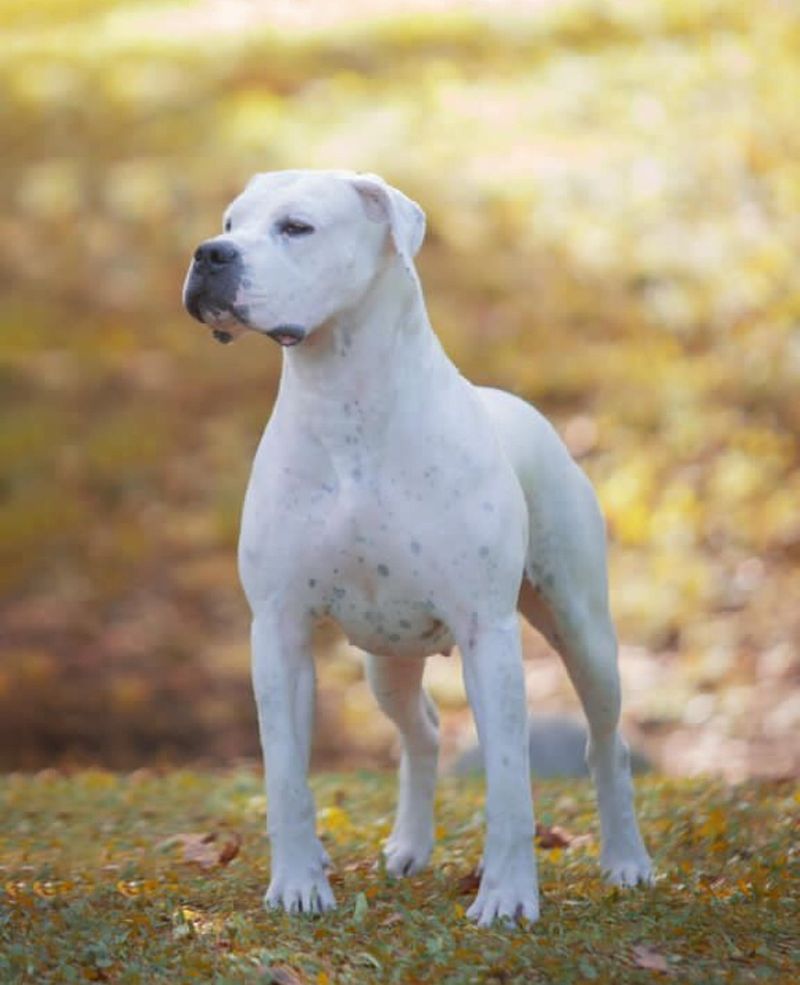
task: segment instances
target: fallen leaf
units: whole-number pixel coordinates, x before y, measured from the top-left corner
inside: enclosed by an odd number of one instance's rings
[[[545,849],[561,848],[569,846],[575,838],[572,835],[560,826],[553,826],[551,827],[538,823],[536,825],[536,837],[538,846]]]
[[[182,861],[191,863],[195,863],[204,868],[211,868],[216,864],[218,857],[217,847],[213,844],[217,836],[213,833],[204,834],[188,834],[181,836],[179,841],[183,850]]]
[[[241,835],[237,832],[228,832],[219,849],[218,856],[218,863],[223,866],[226,865],[238,855],[241,845],[242,840]]]
[[[669,966],[666,957],[652,949],[646,945],[640,944],[633,947],[633,960],[635,965],[641,968],[664,973],[669,973]]]
[[[460,895],[472,894],[478,891],[481,876],[475,868],[460,878],[457,885],[457,893]]]
[[[163,840],[157,847],[163,850],[179,845],[182,849],[182,862],[197,864],[206,869],[226,865],[238,855],[242,839],[238,832],[226,832],[223,839],[218,840],[218,832],[195,833],[180,833]]]

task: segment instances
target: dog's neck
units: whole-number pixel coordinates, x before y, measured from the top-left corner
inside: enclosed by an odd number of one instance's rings
[[[420,284],[415,272],[406,270],[398,257],[387,264],[355,307],[337,315],[296,346],[285,350],[280,386],[279,401],[296,421],[313,431],[320,440],[338,443],[340,429],[349,413],[356,412],[372,431],[381,431],[385,423],[404,401],[417,401],[421,386],[432,385],[435,378],[454,370],[430,325]]]

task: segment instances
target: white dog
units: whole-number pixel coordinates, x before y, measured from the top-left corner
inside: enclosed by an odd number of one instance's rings
[[[414,202],[375,176],[345,172],[287,171],[257,175],[225,213],[224,233],[198,247],[184,289],[184,305],[224,342],[249,327],[286,346],[277,402],[258,449],[245,501],[240,542],[240,574],[252,611],[253,678],[265,764],[272,868],[265,904],[293,912],[316,913],[334,906],[307,777],[316,681],[309,639],[316,620],[332,616],[353,643],[367,651],[367,675],[378,702],[398,727],[402,741],[397,816],[384,850],[387,870],[397,876],[419,872],[432,854],[438,738],[438,713],[421,685],[425,657],[460,647],[467,693],[476,721],[486,769],[486,831],[480,887],[467,915],[483,926],[498,918],[536,920],[539,910],[518,609],[561,654],[586,711],[590,732],[587,755],[598,796],[602,833],[602,866],[611,882],[626,885],[651,881],[651,864],[636,825],[627,749],[617,731],[620,703],[615,634],[608,610],[604,526],[592,488],[546,420],[532,407],[506,392],[472,386],[448,359],[430,325],[413,260],[424,238],[425,215]]]

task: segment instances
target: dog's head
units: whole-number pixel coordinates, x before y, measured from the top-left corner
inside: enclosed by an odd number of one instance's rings
[[[227,342],[247,328],[266,334],[284,346],[295,345],[326,322],[357,306],[388,261],[398,259],[413,277],[413,258],[424,239],[425,215],[417,204],[377,176],[335,171],[282,171],[256,175],[225,212],[222,234],[204,242],[195,251],[184,286],[183,303],[192,316],[212,328],[217,339]]]

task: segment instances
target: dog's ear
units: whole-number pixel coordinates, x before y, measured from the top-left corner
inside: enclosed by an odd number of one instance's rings
[[[393,244],[407,271],[413,274],[413,258],[420,248],[424,238],[426,221],[424,211],[417,203],[376,175],[370,174],[360,174],[350,180],[361,197],[368,218],[377,222],[388,222]]]

